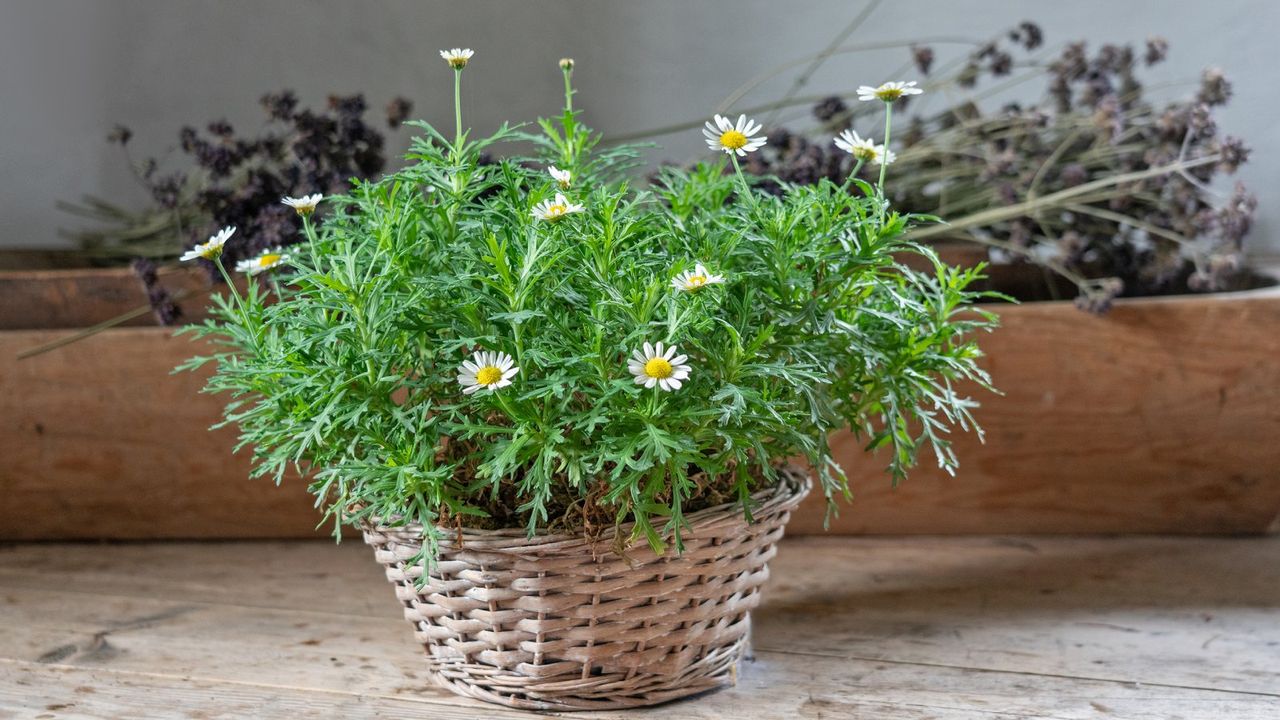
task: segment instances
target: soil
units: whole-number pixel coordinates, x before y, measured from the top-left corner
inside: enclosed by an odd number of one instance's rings
[[[588,488],[586,494],[574,493],[567,482],[556,484],[557,491],[547,504],[547,521],[544,526],[548,532],[595,536],[618,524],[618,507],[601,503],[609,488],[606,481],[601,480]],[[488,518],[457,514],[451,518],[441,517],[441,525],[473,529],[521,529],[529,527],[530,513],[520,508],[522,501],[517,496],[519,483],[505,482],[499,486],[496,498],[488,492],[469,499],[469,504],[482,508],[488,513]],[[704,472],[690,467],[690,479],[696,488],[681,506],[685,514],[736,501],[739,497],[732,477],[711,478]],[[759,472],[753,472],[748,489],[751,493],[765,486],[767,481]],[[670,503],[669,494],[658,498],[659,502]]]

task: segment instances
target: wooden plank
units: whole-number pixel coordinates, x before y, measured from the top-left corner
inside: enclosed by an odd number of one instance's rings
[[[1280,512],[1280,362],[1280,291],[1266,290],[1225,296],[1120,302],[1111,314],[1100,319],[1055,302],[1002,308],[1005,327],[984,340],[990,369],[1006,396],[985,395],[979,417],[988,431],[986,446],[965,435],[956,439],[963,466],[957,479],[923,467],[894,491],[882,471],[883,458],[866,457],[848,434],[835,438],[835,450],[851,475],[857,498],[831,525],[835,533],[1056,533],[1089,532],[1206,533],[1267,533]],[[0,539],[314,537],[318,515],[296,479],[282,490],[247,478],[247,459],[230,455],[234,431],[206,432],[220,416],[222,398],[198,394],[202,378],[168,372],[198,348],[160,328],[121,328],[29,360],[15,360],[16,353],[61,336],[57,331],[0,331],[0,446],[7,460],[0,468]],[[794,517],[791,533],[821,533],[825,509],[815,496]]]
[[[337,691],[294,685],[280,687],[264,683],[26,663],[0,660],[0,718],[216,718],[275,717],[328,718],[448,717],[463,720],[554,717],[612,720],[679,717],[688,720],[721,720],[727,716],[767,720],[858,718],[893,718],[897,720],[1012,720],[1016,718],[1163,720],[1273,720],[1280,704],[1276,698],[1206,691],[1110,684],[1068,679],[845,661],[828,673],[821,658],[765,653],[743,666],[738,686],[666,706],[622,712],[536,713],[507,710],[456,697],[434,696],[411,687],[396,695]]]
[[[112,319],[148,304],[147,294],[141,282],[129,267],[77,268],[46,270],[4,270],[0,273],[0,330],[71,328],[89,327]],[[208,276],[203,270],[189,266],[167,266],[157,269],[160,282],[171,294],[184,293],[188,299],[179,303],[187,320],[205,318],[211,284]],[[121,323],[126,326],[153,326],[157,324],[151,313]]]
[[[756,621],[757,661],[745,664],[738,687],[666,708],[628,713],[577,714],[573,717],[721,717],[1086,718],[1273,718],[1280,709],[1280,690],[1271,667],[1256,675],[1257,692],[1238,686],[1252,672],[1248,639],[1271,644],[1272,665],[1280,626],[1274,614],[1280,595],[1277,540],[917,540],[810,539],[786,541],[774,566],[775,578]],[[418,651],[380,574],[362,547],[331,548],[319,543],[236,543],[232,544],[15,546],[0,554],[0,663],[0,717],[50,712],[53,717],[244,717],[247,708],[264,707],[261,716],[315,717],[445,712],[452,717],[536,717],[497,711],[424,685]],[[1134,648],[1168,633],[1202,636],[1205,610],[1224,620],[1194,660],[1207,675],[1196,675],[1177,654],[1144,658]],[[1074,668],[1059,659],[1081,634],[1118,618],[1107,613],[1124,608],[1131,628],[1100,636],[1118,662]],[[1025,638],[1019,646],[995,648],[1010,638],[1000,625]],[[1008,668],[983,667],[1005,652]],[[1147,663],[1128,667],[1137,677],[1123,673],[1126,657]],[[1065,589],[1046,597],[1045,581]],[[1029,618],[1041,618],[1036,632],[1027,632]],[[860,656],[877,646],[884,657]]]
[[[329,529],[315,530],[320,517],[300,480],[290,479],[279,489],[267,481],[250,479],[247,453],[232,455],[237,433],[230,428],[212,432],[207,429],[220,419],[223,399],[200,393],[205,375],[170,373],[176,365],[204,348],[163,328],[119,328],[30,359],[16,360],[16,353],[58,337],[58,331],[0,331],[0,445],[6,460],[0,468],[0,539],[119,538],[318,537]]]
[[[1280,504],[1280,362],[1280,293],[1275,288],[1236,295],[1120,301],[1108,315],[1099,317],[1076,311],[1064,303],[1039,303],[1000,309],[1003,327],[980,341],[989,358],[984,362],[1004,396],[981,394],[977,417],[987,432],[985,445],[972,435],[955,436],[962,469],[954,479],[932,467],[930,457],[895,490],[883,473],[885,458],[865,455],[861,443],[845,432],[832,439],[837,459],[848,471],[857,499],[830,524],[836,533],[1261,533],[1273,531]],[[823,529],[822,500],[813,496],[794,518],[790,533],[812,533]]]
[[[1280,613],[1273,607],[1280,598],[1280,542],[1146,540],[1115,541],[863,540],[809,538],[784,543],[764,605],[758,612],[757,647],[777,651],[800,645],[812,652],[845,654],[871,660],[949,664],[977,668],[1250,691],[1280,687],[1280,671],[1274,665]],[[0,588],[41,592],[24,603],[39,610],[13,624],[39,626],[41,613],[63,607],[68,615],[84,600],[62,598],[64,578],[47,573],[50,566],[74,566],[78,582],[100,595],[284,609],[297,606],[289,587],[303,567],[310,587],[326,604],[309,603],[305,610],[359,618],[382,618],[391,595],[364,547],[273,543],[240,545],[122,546],[104,554],[92,546],[68,556],[65,546],[36,546],[0,564]],[[1220,648],[1233,662],[1221,667],[1203,663],[1204,648]],[[79,630],[88,636],[110,619],[96,616]],[[1064,647],[1056,639],[1065,628],[1073,641]]]
[[[320,689],[233,682],[153,673],[131,673],[99,668],[84,668],[0,660],[0,718],[36,718],[40,720],[100,720],[104,718],[199,718],[203,720],[257,718],[277,718],[331,720],[336,717],[353,720],[395,717],[458,717],[458,712],[467,712],[473,717],[500,720],[531,717],[528,713],[478,707],[463,711],[451,697],[447,703],[429,695],[401,698],[329,692]]]

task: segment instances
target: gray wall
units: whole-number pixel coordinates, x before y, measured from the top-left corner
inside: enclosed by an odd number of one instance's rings
[[[608,2],[584,0],[410,2],[196,0],[0,0],[0,227],[0,247],[65,245],[56,230],[74,223],[54,208],[54,199],[93,194],[136,206],[147,200],[133,183],[118,150],[102,141],[106,130],[118,121],[135,129],[134,150],[140,157],[172,148],[178,127],[223,116],[247,129],[262,122],[256,100],[262,92],[291,86],[310,104],[320,104],[329,92],[364,91],[376,109],[398,92],[416,101],[415,115],[451,128],[451,76],[436,53],[459,44],[478,51],[465,77],[465,112],[472,127],[487,132],[504,119],[522,120],[556,112],[561,92],[556,59],[575,56],[580,103],[590,124],[607,133],[627,133],[708,116],[731,90],[758,74],[821,48],[865,3],[825,0],[782,2],[775,0],[639,0]],[[1273,0],[1169,0],[1138,2],[1103,0],[997,2],[990,0],[897,0],[879,6],[852,41],[867,42],[945,35],[984,39],[1026,17],[1042,24],[1051,47],[1073,39],[1140,44],[1150,34],[1164,35],[1172,44],[1171,59],[1149,76],[1153,83],[1182,83],[1161,92],[1189,94],[1203,66],[1220,65],[1236,83],[1237,97],[1218,117],[1221,127],[1245,138],[1255,151],[1241,178],[1260,196],[1261,216],[1252,239],[1255,252],[1279,250],[1280,185],[1268,182],[1277,170],[1280,71],[1275,60],[1280,3]],[[905,49],[838,57],[816,74],[804,94],[850,90],[858,84],[882,81],[902,66]],[[683,158],[700,147],[700,134],[692,130],[662,137],[656,158]],[[762,86],[743,101],[744,107],[777,97],[789,82],[784,78]],[[941,57],[964,48],[937,46]]]

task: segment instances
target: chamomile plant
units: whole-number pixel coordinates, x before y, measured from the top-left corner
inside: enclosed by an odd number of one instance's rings
[[[295,201],[307,240],[241,268],[252,276],[215,299],[211,320],[187,329],[214,350],[183,367],[214,366],[207,390],[230,393],[225,422],[238,425],[243,446],[252,448],[257,473],[279,479],[292,470],[307,476],[318,503],[336,523],[420,523],[428,562],[436,535],[461,526],[580,532],[630,524],[630,539],[680,549],[687,512],[733,501],[750,517],[753,492],[783,481],[782,465],[806,460],[829,500],[848,493],[847,480],[832,459],[827,435],[848,427],[881,452],[895,481],[925,452],[947,471],[957,466],[948,433],[976,429],[964,390],[988,386],[974,335],[996,324],[967,288],[978,272],[941,266],[929,250],[903,240],[906,228],[935,220],[894,213],[879,187],[858,181],[786,187],[778,196],[756,191],[736,160],[766,142],[754,120],[715,117],[704,132],[713,156],[693,168],[665,168],[645,186],[632,180],[638,149],[603,146],[573,106],[572,60],[563,60],[564,106],[558,118],[474,138],[457,108],[452,137],[422,123],[404,169],[376,181],[354,181],[348,195]],[[446,51],[459,97],[470,50]],[[919,273],[902,260],[921,255],[932,270]],[[198,257],[224,268],[213,250]]]

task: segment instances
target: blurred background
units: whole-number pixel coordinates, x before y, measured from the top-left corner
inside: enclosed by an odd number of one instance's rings
[[[565,55],[577,59],[575,78],[586,122],[609,136],[645,135],[661,145],[652,160],[684,160],[704,148],[697,128],[654,134],[655,129],[706,119],[742,84],[793,63],[743,96],[732,110],[748,110],[792,93],[797,100],[853,91],[859,84],[917,77],[907,44],[928,42],[939,65],[965,54],[1024,19],[1039,23],[1046,37],[1036,57],[1053,58],[1068,41],[1087,40],[1091,50],[1106,42],[1141,44],[1151,35],[1169,40],[1168,60],[1142,73],[1150,100],[1191,96],[1205,67],[1220,66],[1237,88],[1229,104],[1215,111],[1221,130],[1245,138],[1254,154],[1238,175],[1258,197],[1258,214],[1245,251],[1256,255],[1280,250],[1280,241],[1269,234],[1280,212],[1280,187],[1267,181],[1280,140],[1272,126],[1278,110],[1272,45],[1280,20],[1280,4],[1270,0],[1119,2],[1111,0],[992,2],[981,0],[904,0],[878,4],[842,46],[877,44],[897,46],[834,56],[814,72],[805,87],[792,88],[795,77],[870,3],[822,0],[788,3],[742,0],[599,2],[580,0],[354,3],[335,0],[300,2],[249,0],[147,2],[143,0],[4,0],[0,36],[0,93],[7,100],[0,121],[0,247],[71,247],[58,229],[76,227],[76,219],[55,210],[55,201],[94,195],[127,208],[147,205],[148,193],[135,181],[119,147],[104,139],[117,122],[133,130],[132,156],[177,160],[178,128],[224,118],[247,135],[265,123],[258,99],[264,93],[292,88],[303,105],[322,107],[328,94],[363,93],[379,123],[384,105],[397,95],[413,101],[412,117],[451,126],[451,75],[437,54],[442,47],[469,46],[477,52],[465,78],[466,123],[484,134],[505,120],[520,121],[557,112],[562,88],[556,61]],[[1045,84],[1039,80],[1012,85],[988,98],[991,103],[1041,100]],[[387,133],[387,168],[394,168],[410,134],[405,128]],[[778,112],[774,122],[808,119],[812,100]],[[947,92],[919,99],[943,107]]]

